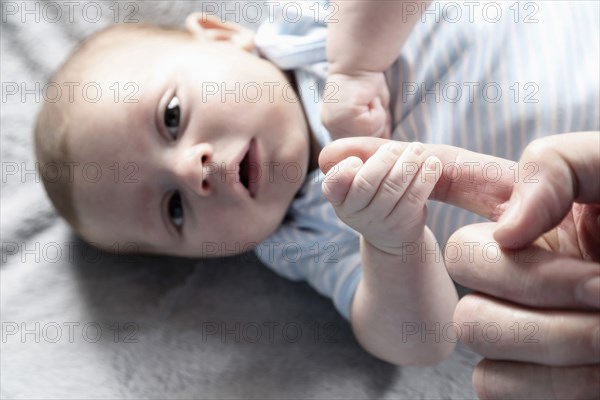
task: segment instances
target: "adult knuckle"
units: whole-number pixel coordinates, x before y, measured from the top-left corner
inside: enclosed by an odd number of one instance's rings
[[[473,372],[472,379],[472,385],[475,392],[480,399],[489,399],[493,398],[494,389],[492,386],[493,379],[490,379],[490,375],[494,375],[492,371],[494,362],[486,359],[483,359],[478,363]]]
[[[460,299],[460,300],[455,308],[454,316],[454,320],[457,324],[466,326],[469,324],[476,322],[479,318],[479,314],[483,306],[482,306],[480,298],[475,295],[469,294]],[[461,339],[463,338],[461,335]]]
[[[556,364],[561,364],[579,362],[583,360],[590,361],[600,362],[600,351],[598,348],[600,332],[600,313],[593,313],[582,318],[575,320],[575,316],[569,316],[559,317],[551,334],[549,346],[556,348],[554,355],[554,360]]]
[[[543,355],[543,359],[551,365],[562,365],[569,362],[572,358],[577,358],[582,352],[583,341],[581,339],[586,336],[587,332],[583,333],[579,332],[575,333],[573,329],[573,319],[562,315],[557,315],[552,317],[548,317],[541,320],[540,329],[541,337],[539,341],[540,347],[540,351]],[[584,349],[588,351],[592,349]],[[574,334],[580,338],[574,336]]]

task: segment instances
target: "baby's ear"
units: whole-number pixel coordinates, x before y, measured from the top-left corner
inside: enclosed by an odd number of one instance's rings
[[[185,25],[186,30],[196,38],[227,42],[243,50],[248,51],[253,50],[255,46],[254,41],[254,32],[236,23],[224,22],[219,18],[212,15],[197,12],[191,14],[186,18]]]

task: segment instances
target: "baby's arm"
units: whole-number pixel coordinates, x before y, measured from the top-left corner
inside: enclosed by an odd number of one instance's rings
[[[398,55],[402,46],[408,37],[412,29],[422,15],[415,9],[416,3],[412,1],[355,1],[340,0],[332,1],[338,9],[336,16],[337,22],[329,22],[328,29],[327,54],[330,65],[330,73],[340,73],[353,74],[367,71],[374,72],[382,72],[389,68]],[[428,2],[419,3],[419,7],[425,6]]]
[[[338,10],[336,14],[337,22],[329,22],[328,27],[327,56],[329,63],[329,77],[325,92],[322,119],[334,139],[346,136],[368,136],[390,137],[390,123],[387,111],[389,100],[389,93],[383,72],[391,66],[420,16],[428,1],[419,3],[403,1],[353,1],[342,0],[333,2]]]
[[[455,344],[445,339],[441,331],[452,323],[453,312],[458,300],[456,290],[446,271],[439,246],[430,230],[425,227],[425,203],[441,174],[441,162],[427,152],[423,145],[416,143],[403,150],[402,145],[393,142],[383,146],[363,164],[358,157],[349,157],[328,172],[323,185],[324,194],[334,205],[337,215],[346,223],[361,233],[361,254],[363,266],[363,276],[354,298],[351,317],[353,329],[362,346],[376,356],[394,363],[406,365],[418,365],[431,364],[441,360],[453,350]]]

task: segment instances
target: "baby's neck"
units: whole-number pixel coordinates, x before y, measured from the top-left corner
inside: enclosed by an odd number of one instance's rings
[[[322,148],[320,144],[313,134],[313,133],[309,126],[309,137],[310,141],[308,170],[310,172],[318,168],[319,168],[318,160],[320,152]]]
[[[322,149],[321,145],[314,135],[307,117],[307,116],[303,106],[302,108],[309,135],[309,158],[307,175],[314,170],[319,168],[318,161],[319,154]],[[297,96],[299,96],[299,92],[297,84],[294,73],[290,71],[285,71],[284,73],[286,77],[294,89]]]

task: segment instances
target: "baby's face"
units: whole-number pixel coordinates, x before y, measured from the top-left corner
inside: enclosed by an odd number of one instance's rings
[[[306,177],[309,155],[309,133],[304,113],[299,101],[293,101],[294,94],[285,75],[270,63],[254,55],[226,44],[169,39],[159,42],[142,43],[107,60],[99,60],[90,78],[105,88],[118,84],[121,99],[115,103],[113,90],[104,94],[97,104],[81,101],[72,105],[69,146],[83,168],[94,162],[101,166],[102,176],[96,183],[95,168],[88,167],[85,174],[75,174],[74,204],[83,223],[86,239],[112,249],[131,243],[144,251],[193,257],[226,254],[248,249],[266,238],[281,222],[289,205]],[[140,89],[134,96],[138,103],[124,103],[124,97],[135,87]],[[256,88],[263,90],[259,97]]]

